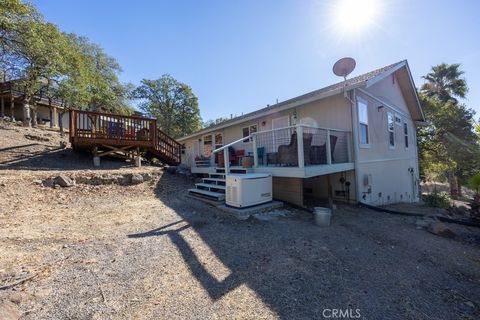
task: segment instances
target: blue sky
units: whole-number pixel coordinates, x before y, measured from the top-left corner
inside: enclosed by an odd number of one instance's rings
[[[417,87],[423,83],[421,76],[427,73],[431,66],[442,62],[461,63],[470,89],[465,103],[477,111],[477,120],[480,113],[480,1],[406,0],[374,0],[376,16],[367,19],[369,12],[339,17],[338,1],[331,0],[195,1],[154,1],[34,0],[33,2],[49,21],[57,24],[64,31],[86,36],[103,47],[107,53],[116,58],[124,70],[120,80],[137,84],[144,78],[155,79],[166,73],[190,85],[199,99],[201,114],[204,120],[244,113],[323,87],[339,80],[331,71],[332,65],[339,57],[350,56],[356,58],[357,66],[352,76],[408,58]],[[366,21],[368,25],[360,28]]]

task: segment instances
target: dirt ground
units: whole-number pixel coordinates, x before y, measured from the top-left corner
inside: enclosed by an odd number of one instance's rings
[[[185,197],[192,181],[182,176],[164,173],[159,167],[131,168],[128,164],[112,162],[99,170],[91,170],[89,157],[74,154],[68,149],[52,154],[47,149],[55,147],[60,138],[54,133],[32,149],[4,149],[27,144],[23,129],[0,129],[0,286],[31,276],[35,276],[16,287],[0,290],[0,300],[11,301],[22,311],[24,319],[259,319],[319,319],[332,314],[330,309],[351,310],[351,315],[367,319],[478,319],[480,315],[480,229],[448,224],[456,234],[454,240],[433,235],[416,225],[417,218],[386,214],[352,206],[341,206],[334,212],[331,227],[316,228],[309,213],[291,208],[285,208],[286,216],[266,221],[254,219],[240,221],[207,204]],[[34,180],[57,176],[60,172],[72,176],[125,172],[149,172],[157,177],[151,181],[134,186],[78,184],[70,188],[49,188],[36,184]],[[32,134],[41,135],[43,131],[30,128]]]

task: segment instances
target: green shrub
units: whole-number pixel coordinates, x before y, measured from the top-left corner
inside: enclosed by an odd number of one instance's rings
[[[443,191],[441,192],[437,192],[436,190],[431,193],[424,196],[424,198],[425,202],[431,206],[445,209],[449,207],[450,207],[450,201],[448,193]]]
[[[477,174],[473,176],[469,179],[469,184],[471,188],[475,190],[476,194],[479,194],[480,192],[480,173]]]

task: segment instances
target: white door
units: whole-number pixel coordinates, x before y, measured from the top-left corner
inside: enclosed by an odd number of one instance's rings
[[[289,129],[287,130],[277,130],[272,132],[273,144],[273,150],[268,150],[268,152],[276,152],[278,148],[278,146],[289,143],[289,139],[291,134],[291,130]],[[285,116],[273,119],[272,120],[272,129],[278,129],[288,127],[290,126],[290,117],[288,116]]]

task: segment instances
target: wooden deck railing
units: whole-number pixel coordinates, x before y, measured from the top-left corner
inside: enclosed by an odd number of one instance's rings
[[[157,120],[150,118],[103,113],[87,111],[74,110],[70,112],[70,139],[73,144],[94,145],[114,145],[133,146],[147,149],[159,157],[165,162],[169,164],[179,164],[181,159],[181,146],[176,140],[157,128]]]

